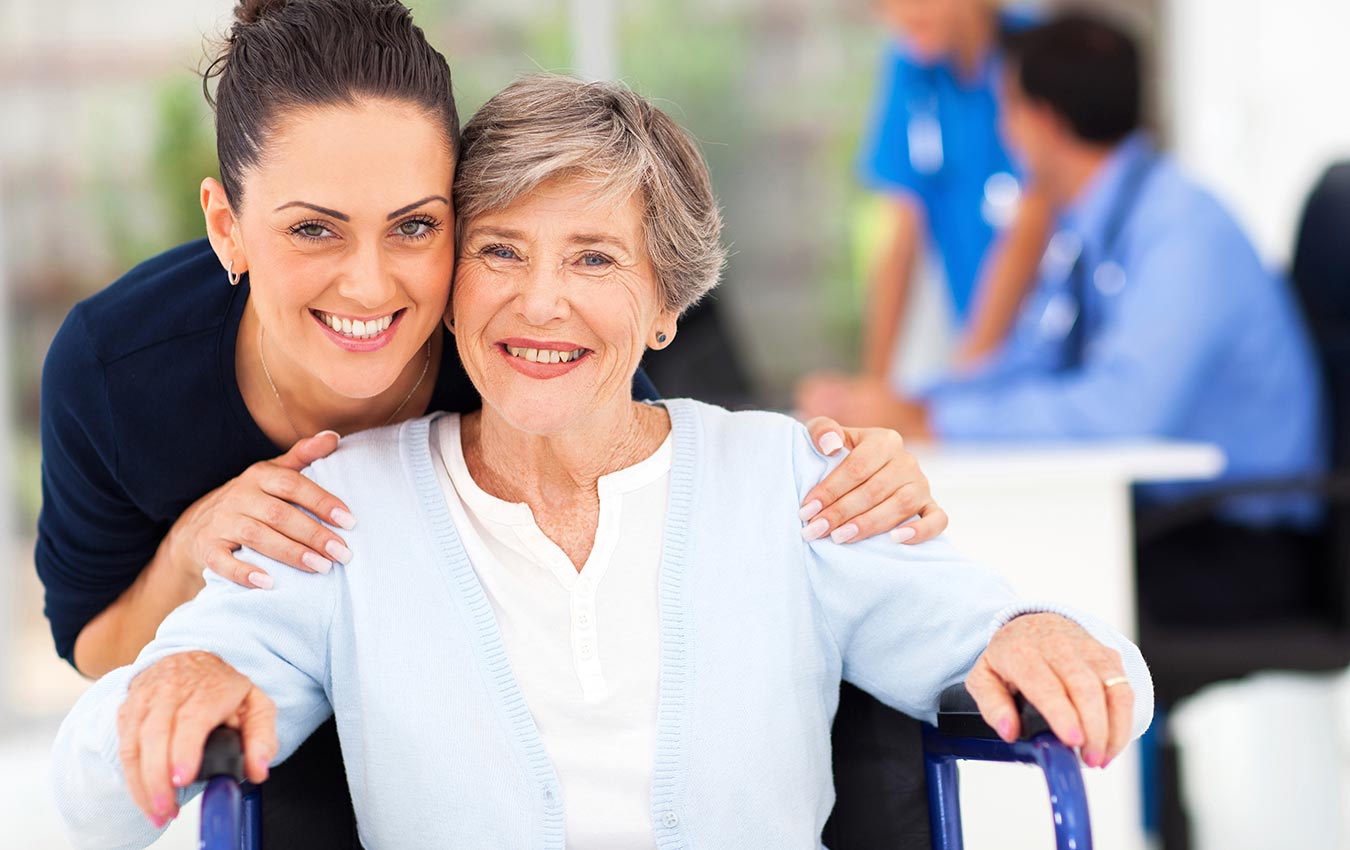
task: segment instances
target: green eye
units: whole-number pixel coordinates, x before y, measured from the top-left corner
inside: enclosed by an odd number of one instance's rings
[[[417,221],[408,221],[402,223],[398,229],[400,234],[404,236],[412,237],[420,235],[422,228],[426,226],[423,222]]]
[[[297,228],[297,232],[306,237],[311,238],[322,238],[328,230],[320,224],[312,223],[307,223]]]

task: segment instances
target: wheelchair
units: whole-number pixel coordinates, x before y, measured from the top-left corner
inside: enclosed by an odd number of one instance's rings
[[[924,763],[934,850],[959,850],[963,849],[957,763],[962,760],[1027,763],[1040,767],[1046,780],[1055,831],[1056,850],[1089,850],[1093,847],[1087,803],[1080,766],[1074,750],[1057,739],[1037,710],[1019,698],[1022,736],[1015,743],[1004,743],[984,721],[964,685],[956,684],[942,693],[937,726],[923,726]],[[201,850],[263,850],[261,830],[261,788],[244,782],[242,746],[237,731],[219,726],[209,737],[198,779],[207,783],[201,803]]]

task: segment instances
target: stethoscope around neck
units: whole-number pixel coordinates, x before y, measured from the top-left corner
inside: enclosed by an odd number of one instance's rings
[[[1050,239],[1041,266],[1047,273],[1067,269],[1067,286],[1048,298],[1041,311],[1036,329],[1041,341],[1061,344],[1060,371],[1069,371],[1081,367],[1086,357],[1087,336],[1092,320],[1088,290],[1089,284],[1105,297],[1114,297],[1123,292],[1128,284],[1127,272],[1119,260],[1121,239],[1126,225],[1137,207],[1144,188],[1157,163],[1157,155],[1140,156],[1129,168],[1108,212],[1102,232],[1100,261],[1089,267],[1083,237],[1071,230],[1060,230]]]

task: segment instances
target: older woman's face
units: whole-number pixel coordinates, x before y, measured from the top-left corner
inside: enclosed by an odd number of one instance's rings
[[[387,389],[418,353],[445,313],[454,261],[453,220],[450,198],[454,164],[442,129],[418,107],[374,98],[347,105],[309,109],[288,117],[270,140],[261,163],[245,174],[243,204],[236,218],[250,273],[251,301],[267,333],[268,355],[309,372],[332,391],[349,398],[370,398]]]
[[[642,198],[634,196],[620,202],[598,202],[592,187],[573,179],[548,182],[508,207],[466,222],[456,273],[451,309],[459,354],[467,372],[487,404],[517,428],[533,434],[555,434],[581,426],[631,400],[630,383],[645,350],[659,331],[674,337],[674,316],[663,308],[655,273],[644,247]]]

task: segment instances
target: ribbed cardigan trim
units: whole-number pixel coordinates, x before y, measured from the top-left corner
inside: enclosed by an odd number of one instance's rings
[[[692,646],[688,584],[686,580],[688,529],[695,488],[700,423],[692,405],[678,400],[662,402],[671,416],[674,453],[658,591],[661,642],[657,731],[652,794],[653,827],[658,850],[683,850],[686,846],[680,823],[681,805],[685,797],[687,767],[683,742],[688,741],[690,714],[687,710]],[[557,776],[514,673],[491,604],[477,576],[451,518],[430,452],[430,429],[438,416],[404,422],[399,435],[403,455],[436,547],[444,562],[451,592],[461,601],[476,633],[475,654],[489,682],[496,688],[507,722],[521,749],[540,797],[542,849],[565,850],[565,813]]]

